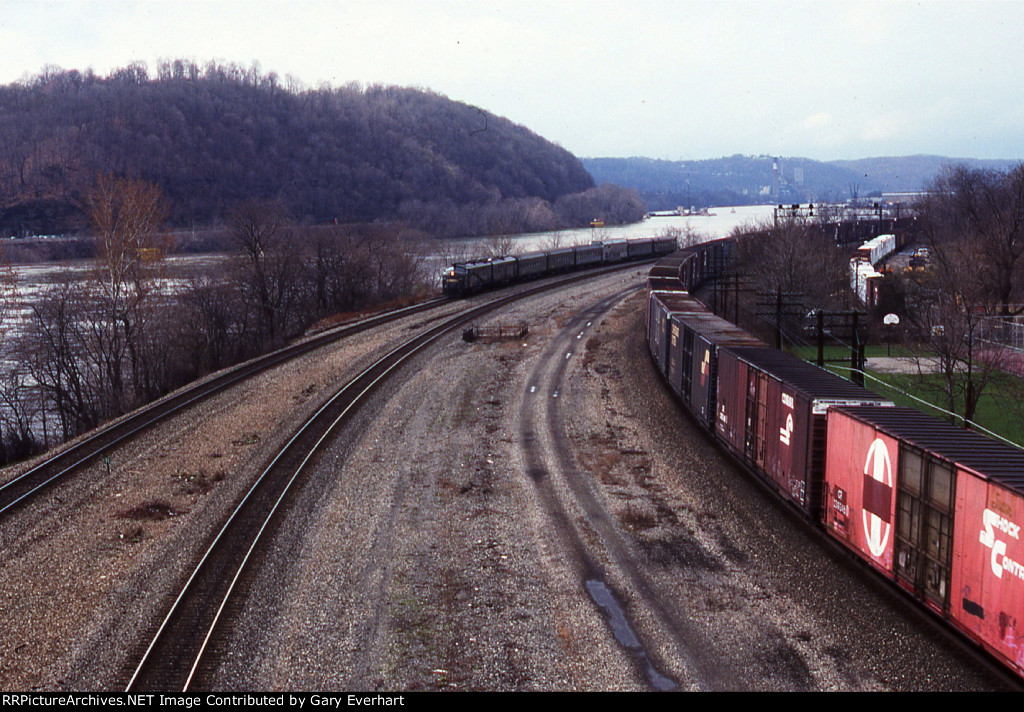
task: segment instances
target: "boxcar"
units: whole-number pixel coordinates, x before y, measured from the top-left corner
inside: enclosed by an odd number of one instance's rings
[[[875,265],[898,248],[897,237],[895,234],[885,234],[876,237],[863,243],[856,251],[855,255],[857,259],[864,261],[872,265]]]
[[[661,259],[650,269],[648,276],[648,290],[667,291],[679,291],[683,289],[680,277],[681,266],[688,258],[688,253],[681,251]]]
[[[726,445],[759,474],[773,484],[782,496],[812,518],[818,520],[822,500],[821,491],[825,470],[827,410],[834,405],[893,405],[888,400],[790,354],[766,348],[731,347],[719,349],[716,432]]]
[[[704,252],[690,251],[686,253],[686,258],[681,264],[679,270],[679,277],[682,288],[691,291],[701,283],[699,278],[702,273],[702,267],[705,255]]]
[[[672,342],[670,346],[669,381],[702,425],[710,430],[713,426],[716,409],[719,360],[719,349],[740,347],[767,348],[763,342],[725,319],[710,313],[680,313],[671,315],[670,324]]]
[[[832,409],[828,415],[829,438],[826,471],[826,504],[823,521],[829,533],[1018,672],[1024,672],[1024,543],[1020,534],[1024,519],[1024,451],[907,408],[842,408]]]
[[[696,287],[710,279],[718,277],[726,270],[731,258],[734,241],[727,238],[704,243],[700,247],[700,256],[698,264],[694,265],[694,280],[690,284],[690,288]]]
[[[663,375],[668,375],[668,363],[671,337],[670,326],[670,316],[682,312],[698,314],[708,314],[707,309],[703,304],[685,292],[672,291],[662,292],[650,292],[648,300],[648,332],[649,348],[658,369]]]

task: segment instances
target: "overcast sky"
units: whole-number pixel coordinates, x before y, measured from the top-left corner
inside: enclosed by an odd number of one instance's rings
[[[582,157],[641,156],[670,159],[710,158],[740,153],[835,159],[927,153],[956,157],[1024,159],[1024,0],[835,1],[729,0],[323,0],[318,2],[237,0],[0,0],[0,83],[19,81],[50,65],[103,73],[141,59],[153,70],[160,60],[178,58],[260,65],[263,72],[295,77],[307,86],[380,83],[427,88],[518,122]]]

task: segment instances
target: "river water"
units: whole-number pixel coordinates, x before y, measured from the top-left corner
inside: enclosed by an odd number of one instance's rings
[[[711,239],[728,236],[734,229],[754,225],[772,219],[774,205],[711,208],[707,215],[653,217],[629,225],[594,228],[583,228],[510,236],[506,239],[511,242],[516,252],[524,252],[556,246],[569,246],[599,240],[632,239],[663,236],[669,230],[675,228]],[[459,239],[460,246],[470,257],[488,254],[487,248],[494,244],[494,238],[478,238]],[[475,246],[477,253],[472,253]]]
[[[772,218],[773,205],[713,208],[705,215],[653,217],[634,224],[596,228],[584,228],[509,236],[501,240],[516,253],[587,243],[597,240],[632,239],[663,236],[671,229],[681,230],[709,239],[728,236],[734,229]],[[69,263],[13,265],[17,286],[12,303],[0,304],[0,368],[6,364],[4,343],[9,345],[14,336],[22,332],[26,322],[31,316],[31,304],[58,279],[73,278],[77,274],[84,276],[92,267],[91,261],[83,260]],[[169,294],[187,283],[189,275],[214,269],[226,259],[226,255],[180,255],[167,258],[165,268],[168,274],[162,282],[162,290]],[[493,251],[495,237],[476,237],[444,242],[444,252],[457,253],[459,259],[489,256]],[[431,273],[440,274],[445,256],[434,255],[428,258]],[[0,289],[0,299],[10,295]]]

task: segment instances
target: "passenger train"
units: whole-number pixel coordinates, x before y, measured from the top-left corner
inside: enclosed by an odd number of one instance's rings
[[[629,260],[642,260],[670,254],[676,250],[676,240],[670,237],[642,238],[644,239],[595,241],[589,244],[531,252],[519,255],[496,257],[460,262],[446,268],[442,276],[443,294],[453,297],[467,296],[487,289],[575,270],[612,264]]]

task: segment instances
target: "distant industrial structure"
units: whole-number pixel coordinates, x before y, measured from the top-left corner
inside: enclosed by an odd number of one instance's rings
[[[806,201],[811,198],[803,194],[804,180],[804,170],[802,166],[794,166],[792,170],[792,179],[787,178],[783,169],[783,157],[772,157],[772,181],[769,189],[771,200],[776,203]]]

